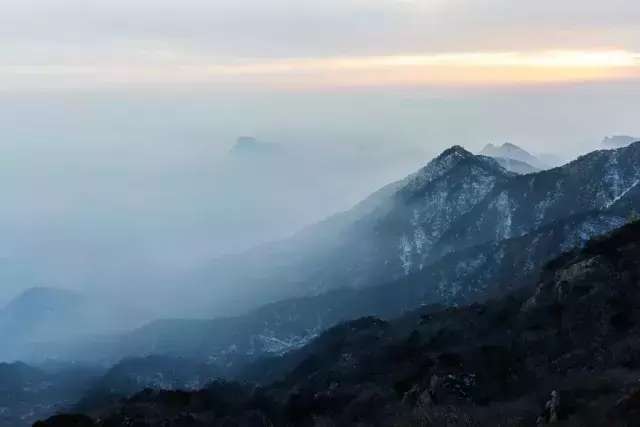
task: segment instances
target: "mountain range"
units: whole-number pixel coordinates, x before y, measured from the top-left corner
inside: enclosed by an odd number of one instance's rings
[[[423,305],[460,305],[488,299],[533,282],[546,262],[565,251],[581,246],[591,238],[622,226],[640,203],[640,142],[621,149],[593,152],[561,167],[522,176],[507,171],[490,157],[474,155],[457,145],[448,149],[419,171],[378,191],[353,209],[305,230],[291,239],[218,261],[209,279],[227,277],[232,287],[257,301],[275,301],[241,315],[205,320],[160,320],[126,334],[101,341],[88,340],[69,347],[55,348],[48,345],[37,350],[42,357],[101,359],[111,363],[127,356],[144,357],[153,354],[204,360],[226,367],[232,373],[241,366],[266,354],[282,354],[303,346],[327,329],[341,322],[368,314],[390,319]]]
[[[528,163],[521,161],[509,158],[499,157],[493,157],[500,165],[500,166],[509,171],[518,174],[524,174],[535,173],[541,170],[532,166]]]
[[[240,255],[221,258],[198,276],[197,282],[217,283],[221,289],[220,295],[226,295],[225,285],[241,300],[279,301],[288,297],[323,293],[333,288],[374,286],[396,280],[419,271],[442,256],[475,245],[521,236],[560,220],[567,220],[576,215],[608,210],[621,199],[634,196],[639,175],[637,143],[617,151],[597,151],[559,168],[520,176],[505,170],[492,158],[474,155],[460,147],[454,147],[444,152],[419,171],[378,191],[351,210],[308,228],[290,239],[260,247]],[[211,302],[212,313],[220,305],[232,305],[235,301],[223,297]],[[619,219],[609,219],[619,225]]]
[[[518,169],[524,171],[519,173],[528,173],[546,169],[550,167],[541,160],[524,149],[512,143],[507,142],[498,146],[490,143],[486,145],[479,154],[495,158],[500,162],[515,169]],[[517,170],[513,172],[518,172]]]
[[[254,137],[246,136],[242,136],[237,138],[236,142],[230,150],[230,155],[235,156],[269,156],[277,154],[282,154],[282,149],[278,144],[260,141]]]
[[[496,159],[453,146],[404,179],[385,186],[351,209],[305,229],[291,238],[217,260],[210,270],[199,274],[200,283],[223,283],[257,303],[238,315],[206,319],[161,319],[129,332],[55,342],[29,341],[34,363],[48,360],[97,362],[110,368],[100,378],[79,376],[84,394],[74,409],[92,416],[54,417],[42,425],[86,425],[117,426],[125,419],[140,421],[145,426],[168,425],[283,425],[354,425],[424,424],[425,419],[440,421],[461,415],[481,425],[502,423],[504,416],[523,421],[518,425],[540,425],[560,416],[579,425],[594,411],[612,419],[628,419],[636,391],[619,369],[635,370],[636,289],[640,241],[637,211],[640,207],[640,141],[619,149],[594,151],[560,167],[522,175],[506,169]],[[58,324],[59,319],[82,322],[85,302],[77,295],[36,288],[5,308],[5,324],[20,313],[38,314],[24,325]],[[602,389],[585,377],[584,363],[606,381]],[[610,277],[619,287],[609,289]]]
[[[139,311],[127,306],[115,304],[102,298],[93,297],[71,290],[49,287],[33,287],[24,291],[0,309],[0,335],[4,341],[0,349],[0,361],[29,360],[37,358],[39,362],[48,359],[46,354],[40,355],[33,349],[43,346],[54,348],[79,341],[90,340],[92,336],[109,336],[131,329],[132,325],[140,325],[143,317]]]
[[[21,362],[13,363],[0,363],[0,427],[24,427],[29,426],[40,418],[45,418],[56,412],[67,410],[80,400],[89,390],[89,384],[100,378],[103,372],[99,369],[79,364],[66,364],[35,367]]]
[[[507,287],[515,289],[495,299],[458,307],[423,306],[388,321],[368,316],[332,327],[304,347],[281,356],[262,359],[245,367],[240,382],[215,381],[196,391],[147,389],[120,401],[89,399],[76,408],[88,415],[58,415],[35,425],[39,427],[69,426],[92,427],[118,426],[133,422],[145,427],[234,425],[241,426],[295,425],[300,426],[398,425],[455,426],[495,425],[516,426],[633,426],[640,415],[640,313],[640,222],[635,221],[605,236],[590,240],[583,248],[571,250],[547,263],[533,284],[522,286],[515,283]]]

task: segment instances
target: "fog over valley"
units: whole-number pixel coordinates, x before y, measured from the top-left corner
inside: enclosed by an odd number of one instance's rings
[[[522,2],[505,0],[1,0],[0,15],[0,427],[484,427],[631,427],[640,417],[640,2],[628,0],[577,0]]]
[[[553,89],[502,89],[473,91],[432,89],[331,92],[256,93],[203,90],[136,90],[39,92],[3,94],[2,141],[3,208],[0,221],[3,237],[1,274],[7,278],[0,300],[5,302],[30,286],[50,286],[93,292],[118,299],[129,293],[141,307],[156,314],[189,316],[190,312],[162,306],[147,307],[147,291],[170,302],[181,279],[220,255],[239,252],[254,245],[283,238],[309,224],[346,209],[385,184],[412,173],[449,145],[458,144],[479,152],[486,143],[514,142],[537,154],[553,154],[561,161],[598,147],[603,136],[618,133],[640,134],[631,108],[638,90],[621,85],[571,85]],[[244,135],[256,138],[256,147],[269,146],[268,150],[233,150],[237,139]],[[212,293],[217,284],[209,283]]]

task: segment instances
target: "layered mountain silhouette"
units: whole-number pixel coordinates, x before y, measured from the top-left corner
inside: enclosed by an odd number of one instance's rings
[[[321,421],[333,425],[405,425],[447,422],[457,416],[479,425],[496,425],[515,418],[525,425],[541,425],[561,418],[578,425],[617,425],[636,413],[637,384],[628,380],[640,366],[636,363],[638,254],[640,237],[637,219],[640,206],[640,142],[620,149],[596,151],[555,169],[526,174],[507,171],[495,158],[473,154],[458,146],[451,147],[417,172],[374,193],[351,210],[309,228],[287,240],[221,259],[201,278],[225,280],[236,291],[260,301],[274,301],[240,315],[199,320],[159,320],[126,334],[85,339],[63,346],[43,345],[37,353],[43,358],[86,360],[115,364],[99,381],[84,382],[89,391],[74,409],[90,416],[57,416],[40,425],[116,426],[130,419],[146,425],[314,425]],[[592,240],[619,227],[623,228],[603,238]]]
[[[240,157],[238,158],[246,157],[253,158],[263,156],[271,156],[282,152],[283,151],[282,147],[274,143],[265,142],[261,141],[254,137],[246,136],[242,136],[237,138],[236,142],[230,150],[229,154],[235,157]]]
[[[460,147],[454,147],[444,152],[418,172],[375,193],[353,209],[306,229],[289,240],[264,246],[240,255],[220,259],[194,280],[217,284],[223,296],[226,285],[240,301],[253,300],[280,300],[287,297],[322,293],[333,288],[373,286],[392,281],[419,271],[442,256],[470,246],[522,236],[541,227],[579,215],[609,210],[622,199],[635,197],[640,169],[637,165],[640,143],[618,150],[593,152],[559,168],[521,176],[508,172],[492,158],[474,155]],[[609,216],[612,225],[602,227],[601,232],[619,224],[625,213]],[[221,295],[219,304],[212,301],[211,311],[215,313],[216,305],[227,305],[234,303]],[[588,237],[599,230],[594,229],[583,237]]]
[[[62,337],[68,329],[77,324],[83,305],[81,296],[71,291],[52,288],[41,287],[28,289],[19,295],[0,310],[0,334],[6,344],[0,353],[0,357],[7,359],[20,352],[20,347],[32,341],[58,339]]]
[[[537,157],[528,152],[522,148],[512,143],[507,142],[498,146],[490,143],[486,145],[480,153],[483,155],[495,158],[504,165],[508,166],[525,171],[526,172],[518,172],[518,170],[514,170],[514,172],[523,173],[527,173],[550,168],[546,164]],[[531,168],[534,170],[527,170]]]
[[[561,253],[583,245],[591,238],[622,226],[640,205],[640,144],[633,144],[623,149],[593,152],[559,168],[521,176],[507,171],[492,158],[474,155],[458,146],[448,149],[418,172],[375,193],[353,209],[307,229],[290,240],[256,249],[248,253],[220,260],[209,278],[217,283],[226,278],[236,292],[245,292],[255,300],[280,300],[240,315],[210,320],[160,320],[106,343],[90,342],[72,349],[76,358],[116,360],[128,356],[143,357],[152,354],[205,359],[221,366],[237,366],[267,354],[281,354],[303,346],[325,330],[341,322],[361,316],[373,315],[388,319],[423,305],[460,305],[488,299],[533,282],[544,264]],[[40,353],[49,357],[69,357],[48,348]]]
[[[39,354],[39,348],[43,346],[51,349],[60,346],[66,349],[66,344],[84,340],[94,335],[111,334],[127,330],[133,325],[140,325],[135,319],[140,314],[129,307],[117,306],[107,301],[88,296],[72,290],[48,287],[36,287],[25,290],[0,310],[0,335],[4,341],[0,349],[0,361],[26,360],[37,359],[42,361],[47,359],[47,354]],[[73,360],[72,356],[64,360]]]
[[[632,426],[640,413],[640,313],[640,222],[633,222],[604,237],[590,240],[583,248],[569,251],[546,264],[532,285],[520,286],[514,277],[509,288],[520,288],[485,303],[446,308],[424,306],[389,321],[373,317],[365,317],[334,326],[302,348],[277,357],[263,359],[244,368],[240,383],[217,381],[198,391],[145,390],[121,401],[88,400],[79,408],[88,415],[59,415],[36,425],[40,427],[70,425],[93,427],[122,425],[135,419],[140,426],[287,425],[507,425]]]
[[[71,408],[84,396],[88,389],[88,385],[99,378],[103,374],[100,370],[81,365],[66,364],[55,367],[33,367],[21,362],[13,363],[0,363],[0,427],[25,427],[30,426],[40,418],[48,417],[53,413]]]
[[[493,157],[503,168],[511,172],[519,174],[525,174],[532,173],[540,171],[540,169],[532,166],[525,162],[509,158]]]

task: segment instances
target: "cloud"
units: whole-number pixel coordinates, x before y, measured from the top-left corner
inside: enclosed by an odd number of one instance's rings
[[[577,0],[522,2],[507,0],[292,0],[51,0],[4,0],[0,22],[0,48],[4,54],[0,61],[4,75],[13,67],[12,76],[25,75],[22,85],[27,86],[34,83],[30,75],[48,76],[52,84],[64,86],[91,80],[113,82],[167,81],[167,76],[180,81],[213,81],[234,71],[241,75],[265,73],[272,77],[286,67],[298,74],[313,74],[309,79],[335,81],[333,73],[337,62],[349,61],[367,64],[380,58],[425,57],[478,54],[485,59],[490,54],[516,52],[518,62],[551,50],[563,51],[561,61],[569,57],[566,52],[623,52],[640,52],[640,3],[626,0]],[[562,80],[602,77],[600,69],[588,73],[580,66],[580,72],[563,72]],[[397,73],[390,76],[387,67],[368,67],[370,78],[378,76],[383,80],[401,79]],[[434,70],[404,68],[404,74],[433,76],[417,80],[439,81]],[[73,75],[68,83],[61,77]]]
[[[633,50],[638,47],[640,30],[636,24],[640,18],[640,4],[626,0],[577,0],[522,2],[507,0],[431,0],[409,1],[385,0],[139,0],[50,0],[5,0],[0,18],[0,32],[5,40],[55,41],[73,46],[118,44],[124,41],[164,43],[217,56],[268,57],[359,55],[383,55],[415,51],[452,51],[544,49],[560,44],[559,48],[615,47]]]
[[[493,52],[480,52],[351,57],[297,58],[248,60],[211,63],[206,56],[189,56],[176,51],[164,50],[142,52],[135,61],[115,63],[74,63],[58,65],[0,65],[0,74],[8,88],[22,81],[29,81],[29,85],[53,85],[65,83],[79,85],[195,83],[231,83],[275,86],[306,87],[402,84],[512,84],[623,79],[640,78],[640,54],[621,50],[589,51]]]

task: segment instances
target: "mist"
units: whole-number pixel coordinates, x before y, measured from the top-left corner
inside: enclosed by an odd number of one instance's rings
[[[194,88],[146,88],[114,90],[25,92],[2,94],[1,126],[3,131],[1,146],[3,208],[0,216],[2,273],[5,278],[0,300],[6,302],[33,285],[79,290],[131,302],[155,316],[163,314],[190,316],[143,298],[150,292],[164,294],[169,302],[180,289],[181,278],[222,255],[239,252],[262,243],[282,239],[310,224],[347,209],[381,186],[412,173],[440,151],[456,143],[478,152],[486,143],[514,142],[536,154],[551,153],[567,160],[598,147],[603,136],[614,134],[640,134],[634,110],[639,87],[622,83],[591,83],[548,87],[463,89],[441,88],[354,89],[349,91],[241,91]],[[250,136],[272,149],[255,153],[233,152],[234,145],[240,136]],[[208,291],[215,294],[217,283],[207,283]]]
[[[640,169],[640,2],[580,0],[520,2],[497,0],[2,0],[0,19],[0,299],[0,427],[163,425],[440,425],[458,421],[476,425],[624,424],[636,418],[640,371]]]

